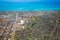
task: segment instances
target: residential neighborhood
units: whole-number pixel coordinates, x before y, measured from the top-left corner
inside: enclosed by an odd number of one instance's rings
[[[0,40],[60,40],[60,11],[0,11]]]

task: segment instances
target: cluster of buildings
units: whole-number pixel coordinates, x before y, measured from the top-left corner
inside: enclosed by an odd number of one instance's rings
[[[16,30],[20,30],[25,28],[24,24],[29,24],[27,23],[31,22],[31,17],[34,16],[39,16],[41,14],[37,13],[37,15],[35,11],[35,13],[33,12],[2,12],[0,15],[0,40],[12,40],[12,38],[11,38],[13,34],[13,31]],[[2,15],[2,13],[3,13],[3,14]],[[4,13],[5,13],[5,14],[4,15]]]
[[[8,11],[8,14],[4,14],[0,15],[0,40],[12,40],[13,31],[16,30],[24,29],[25,28],[24,25],[25,22],[28,22],[29,18],[28,17],[24,17],[21,15],[18,14],[20,13],[16,13],[10,14]],[[15,26],[15,24],[16,24],[16,25]],[[15,28],[15,29],[14,30],[14,28]]]
[[[3,14],[1,15],[0,16],[0,40],[11,40],[12,32],[13,32],[13,28],[14,18],[13,19],[11,14],[6,15],[4,14]]]

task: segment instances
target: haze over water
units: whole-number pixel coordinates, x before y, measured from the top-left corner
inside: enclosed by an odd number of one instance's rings
[[[11,1],[13,0],[9,1],[5,0],[0,0],[0,10],[60,10],[60,0],[42,0],[34,1],[30,0],[32,1],[28,1],[26,0],[24,3],[24,0],[22,1],[15,1],[17,0],[13,1],[15,0]]]

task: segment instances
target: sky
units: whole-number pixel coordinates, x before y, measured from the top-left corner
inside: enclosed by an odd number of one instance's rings
[[[0,0],[0,10],[46,10],[44,9],[49,10],[60,10],[60,0]]]

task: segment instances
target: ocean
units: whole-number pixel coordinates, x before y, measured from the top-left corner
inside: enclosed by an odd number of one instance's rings
[[[49,1],[39,1],[35,2],[23,3],[16,3],[10,2],[0,1],[0,10],[60,10],[60,1],[59,0],[53,1],[55,0],[51,1],[53,0]]]

